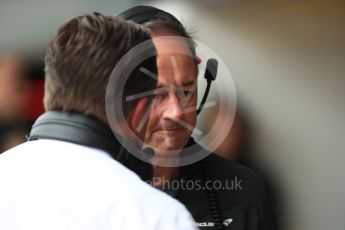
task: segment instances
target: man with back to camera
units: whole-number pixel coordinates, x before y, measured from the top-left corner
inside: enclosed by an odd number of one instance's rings
[[[153,189],[142,181],[132,172],[115,160],[120,147],[108,125],[105,109],[105,89],[112,71],[119,59],[134,46],[150,38],[149,32],[139,26],[116,18],[104,16],[98,13],[75,17],[64,24],[50,42],[45,58],[45,72],[46,78],[44,103],[46,111],[34,124],[29,137],[30,141],[20,145],[0,155],[0,229],[18,230],[23,229],[47,230],[62,229],[104,230],[111,229],[197,229],[191,217],[182,205],[163,193]],[[156,81],[148,78],[136,70],[130,75],[124,92],[139,92],[153,89],[156,85]],[[129,127],[138,122],[149,102],[149,98],[142,98],[125,106]],[[156,72],[155,57],[142,62],[141,66]]]
[[[185,154],[183,149],[193,146],[197,149],[203,149],[190,137],[195,126],[197,117],[197,89],[196,85],[199,58],[196,56],[195,45],[181,23],[172,15],[162,10],[148,6],[138,6],[121,13],[119,16],[127,20],[141,24],[150,29],[157,52],[158,81],[157,92],[154,97],[144,140],[145,144],[155,150],[157,156],[170,154],[180,157]],[[152,162],[154,169],[153,176],[151,180],[154,186],[168,193],[184,204],[191,213],[201,229],[224,229],[273,230],[277,228],[262,178],[250,170],[232,161],[228,161],[212,153],[203,159],[190,165],[177,167],[163,167],[153,158]],[[234,182],[238,181],[237,188],[233,187],[229,189],[217,189],[207,186],[207,182],[221,182],[222,186],[229,182]],[[200,181],[204,189],[198,189],[198,185],[191,189],[183,188],[182,182],[192,182],[196,186]],[[177,181],[180,186],[171,186]],[[166,38],[163,36],[180,36]],[[173,157],[169,155],[167,159]]]

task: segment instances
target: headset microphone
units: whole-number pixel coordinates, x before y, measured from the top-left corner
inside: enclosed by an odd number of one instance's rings
[[[212,83],[216,78],[218,66],[218,61],[215,59],[209,59],[207,62],[204,78],[206,79],[207,83],[206,89],[204,95],[200,104],[197,110],[197,114],[199,114],[202,110],[205,103],[207,99],[210,89]]]

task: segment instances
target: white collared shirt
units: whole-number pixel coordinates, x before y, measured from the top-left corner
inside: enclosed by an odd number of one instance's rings
[[[167,230],[172,229],[188,230],[197,228],[192,218],[183,205],[167,195],[151,187],[140,180],[138,176],[110,157],[106,152],[96,149],[61,141],[51,140],[38,140],[22,144],[0,155],[0,229],[13,230],[80,230],[111,230],[159,229]]]

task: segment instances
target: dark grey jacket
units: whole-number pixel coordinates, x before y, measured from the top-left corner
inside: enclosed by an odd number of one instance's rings
[[[191,165],[180,167],[176,185],[164,190],[184,204],[191,213],[198,224],[200,229],[220,229],[243,230],[273,230],[277,229],[276,223],[267,194],[263,180],[261,177],[251,170],[233,161],[229,161],[214,154],[211,154],[202,160]]]

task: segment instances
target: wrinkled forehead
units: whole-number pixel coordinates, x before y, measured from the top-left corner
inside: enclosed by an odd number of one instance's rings
[[[186,38],[178,36],[153,36],[153,38],[152,39],[157,51],[157,55],[168,55],[179,54],[189,56],[193,59],[192,54],[188,46],[188,44]]]
[[[159,37],[153,37],[153,42],[156,48],[157,52],[157,56],[158,78],[158,85],[164,85],[168,82],[174,84],[178,84],[182,83],[189,82],[196,80],[196,73],[195,62],[193,57],[191,53],[185,38],[176,36],[161,36]]]

